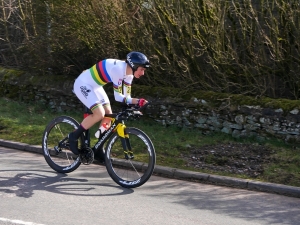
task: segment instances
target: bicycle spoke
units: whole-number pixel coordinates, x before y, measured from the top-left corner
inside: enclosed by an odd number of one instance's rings
[[[141,176],[136,169],[134,165],[133,165],[131,160],[129,160],[129,161],[132,166],[132,167],[138,175],[140,178]]]
[[[68,146],[68,140],[67,135],[79,125],[75,120],[70,117],[62,116],[57,118],[50,122],[45,131],[43,137],[43,150],[44,156],[47,162],[51,168],[58,172],[65,173],[70,172],[76,169],[80,165],[80,161],[78,157],[73,154],[70,150]]]
[[[130,141],[130,149],[124,153],[123,146],[121,142],[121,138],[115,134],[109,141],[107,145],[106,163],[107,169],[110,175],[114,181],[122,186],[127,187],[137,187],[141,185],[147,181],[150,177],[154,169],[155,161],[155,153],[153,145],[149,138],[142,131],[135,128],[127,128],[126,131],[128,132]],[[129,144],[129,140],[127,140],[127,145]],[[133,151],[133,155],[129,153]],[[128,152],[130,155],[127,155]],[[130,157],[134,155],[134,157]]]

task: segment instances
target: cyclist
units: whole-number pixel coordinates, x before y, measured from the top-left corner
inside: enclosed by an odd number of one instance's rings
[[[85,130],[90,128],[97,122],[101,121],[99,130],[102,135],[105,130],[103,127],[107,126],[106,129],[110,126],[110,119],[103,116],[106,114],[111,114],[112,112],[109,99],[103,87],[106,84],[111,82],[113,83],[114,95],[116,101],[128,104],[136,104],[141,107],[147,103],[147,100],[140,98],[141,99],[131,97],[131,86],[133,78],[139,78],[144,75],[145,70],[150,66],[149,60],[147,58],[143,53],[134,51],[127,54],[125,61],[116,59],[106,59],[99,62],[89,69],[82,72],[74,83],[74,92],[80,101],[94,113],[83,119],[78,129],[72,132],[68,135],[71,151],[77,155],[79,154],[78,143],[78,139]],[[103,158],[103,153],[100,152],[100,159]]]

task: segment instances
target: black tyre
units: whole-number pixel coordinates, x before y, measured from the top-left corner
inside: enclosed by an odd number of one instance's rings
[[[126,159],[124,155],[124,151],[121,142],[121,138],[115,133],[111,136],[106,146],[105,157],[105,162],[107,170],[112,179],[118,184],[123,187],[129,188],[133,188],[138,187],[144,184],[151,176],[153,172],[155,166],[156,158],[155,150],[153,145],[149,137],[142,131],[136,128],[126,128],[125,133],[129,135],[129,144],[127,143],[127,147],[130,145],[131,146],[134,158],[130,159]]]
[[[81,162],[79,156],[74,155],[71,151],[69,147],[68,138],[67,139],[68,134],[79,127],[79,123],[74,119],[70,117],[66,116],[60,116],[51,121],[47,126],[45,130],[43,135],[42,144],[43,154],[48,165],[54,170],[60,173],[67,173],[71,172],[75,170],[80,166]],[[81,143],[79,139],[79,146]]]

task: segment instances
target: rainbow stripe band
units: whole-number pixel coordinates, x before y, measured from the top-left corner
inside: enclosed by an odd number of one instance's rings
[[[132,104],[132,99],[128,97],[124,97],[123,99],[123,103],[128,104]]]
[[[97,108],[102,104],[100,103],[96,103],[90,107],[91,112],[92,111]],[[106,103],[101,106],[105,107],[109,107],[110,105],[110,103]]]
[[[90,107],[91,112],[92,111],[97,108],[101,105],[100,103],[96,103]]]
[[[110,103],[106,103],[101,106],[105,107],[109,107],[110,105]]]
[[[106,60],[103,60],[96,64],[92,67],[90,69],[91,74],[94,80],[97,84],[102,86],[106,84],[107,83],[112,82],[112,81],[106,69],[105,62],[106,64]]]
[[[117,85],[113,85],[113,88],[114,92],[122,93],[122,89],[118,86]]]
[[[131,84],[124,81],[124,85],[130,87],[131,85]]]

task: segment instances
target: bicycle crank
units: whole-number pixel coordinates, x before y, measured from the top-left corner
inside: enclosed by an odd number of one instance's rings
[[[92,149],[88,147],[85,147],[85,148],[81,150],[79,156],[82,164],[83,163],[85,165],[91,164],[94,160],[94,153]]]

